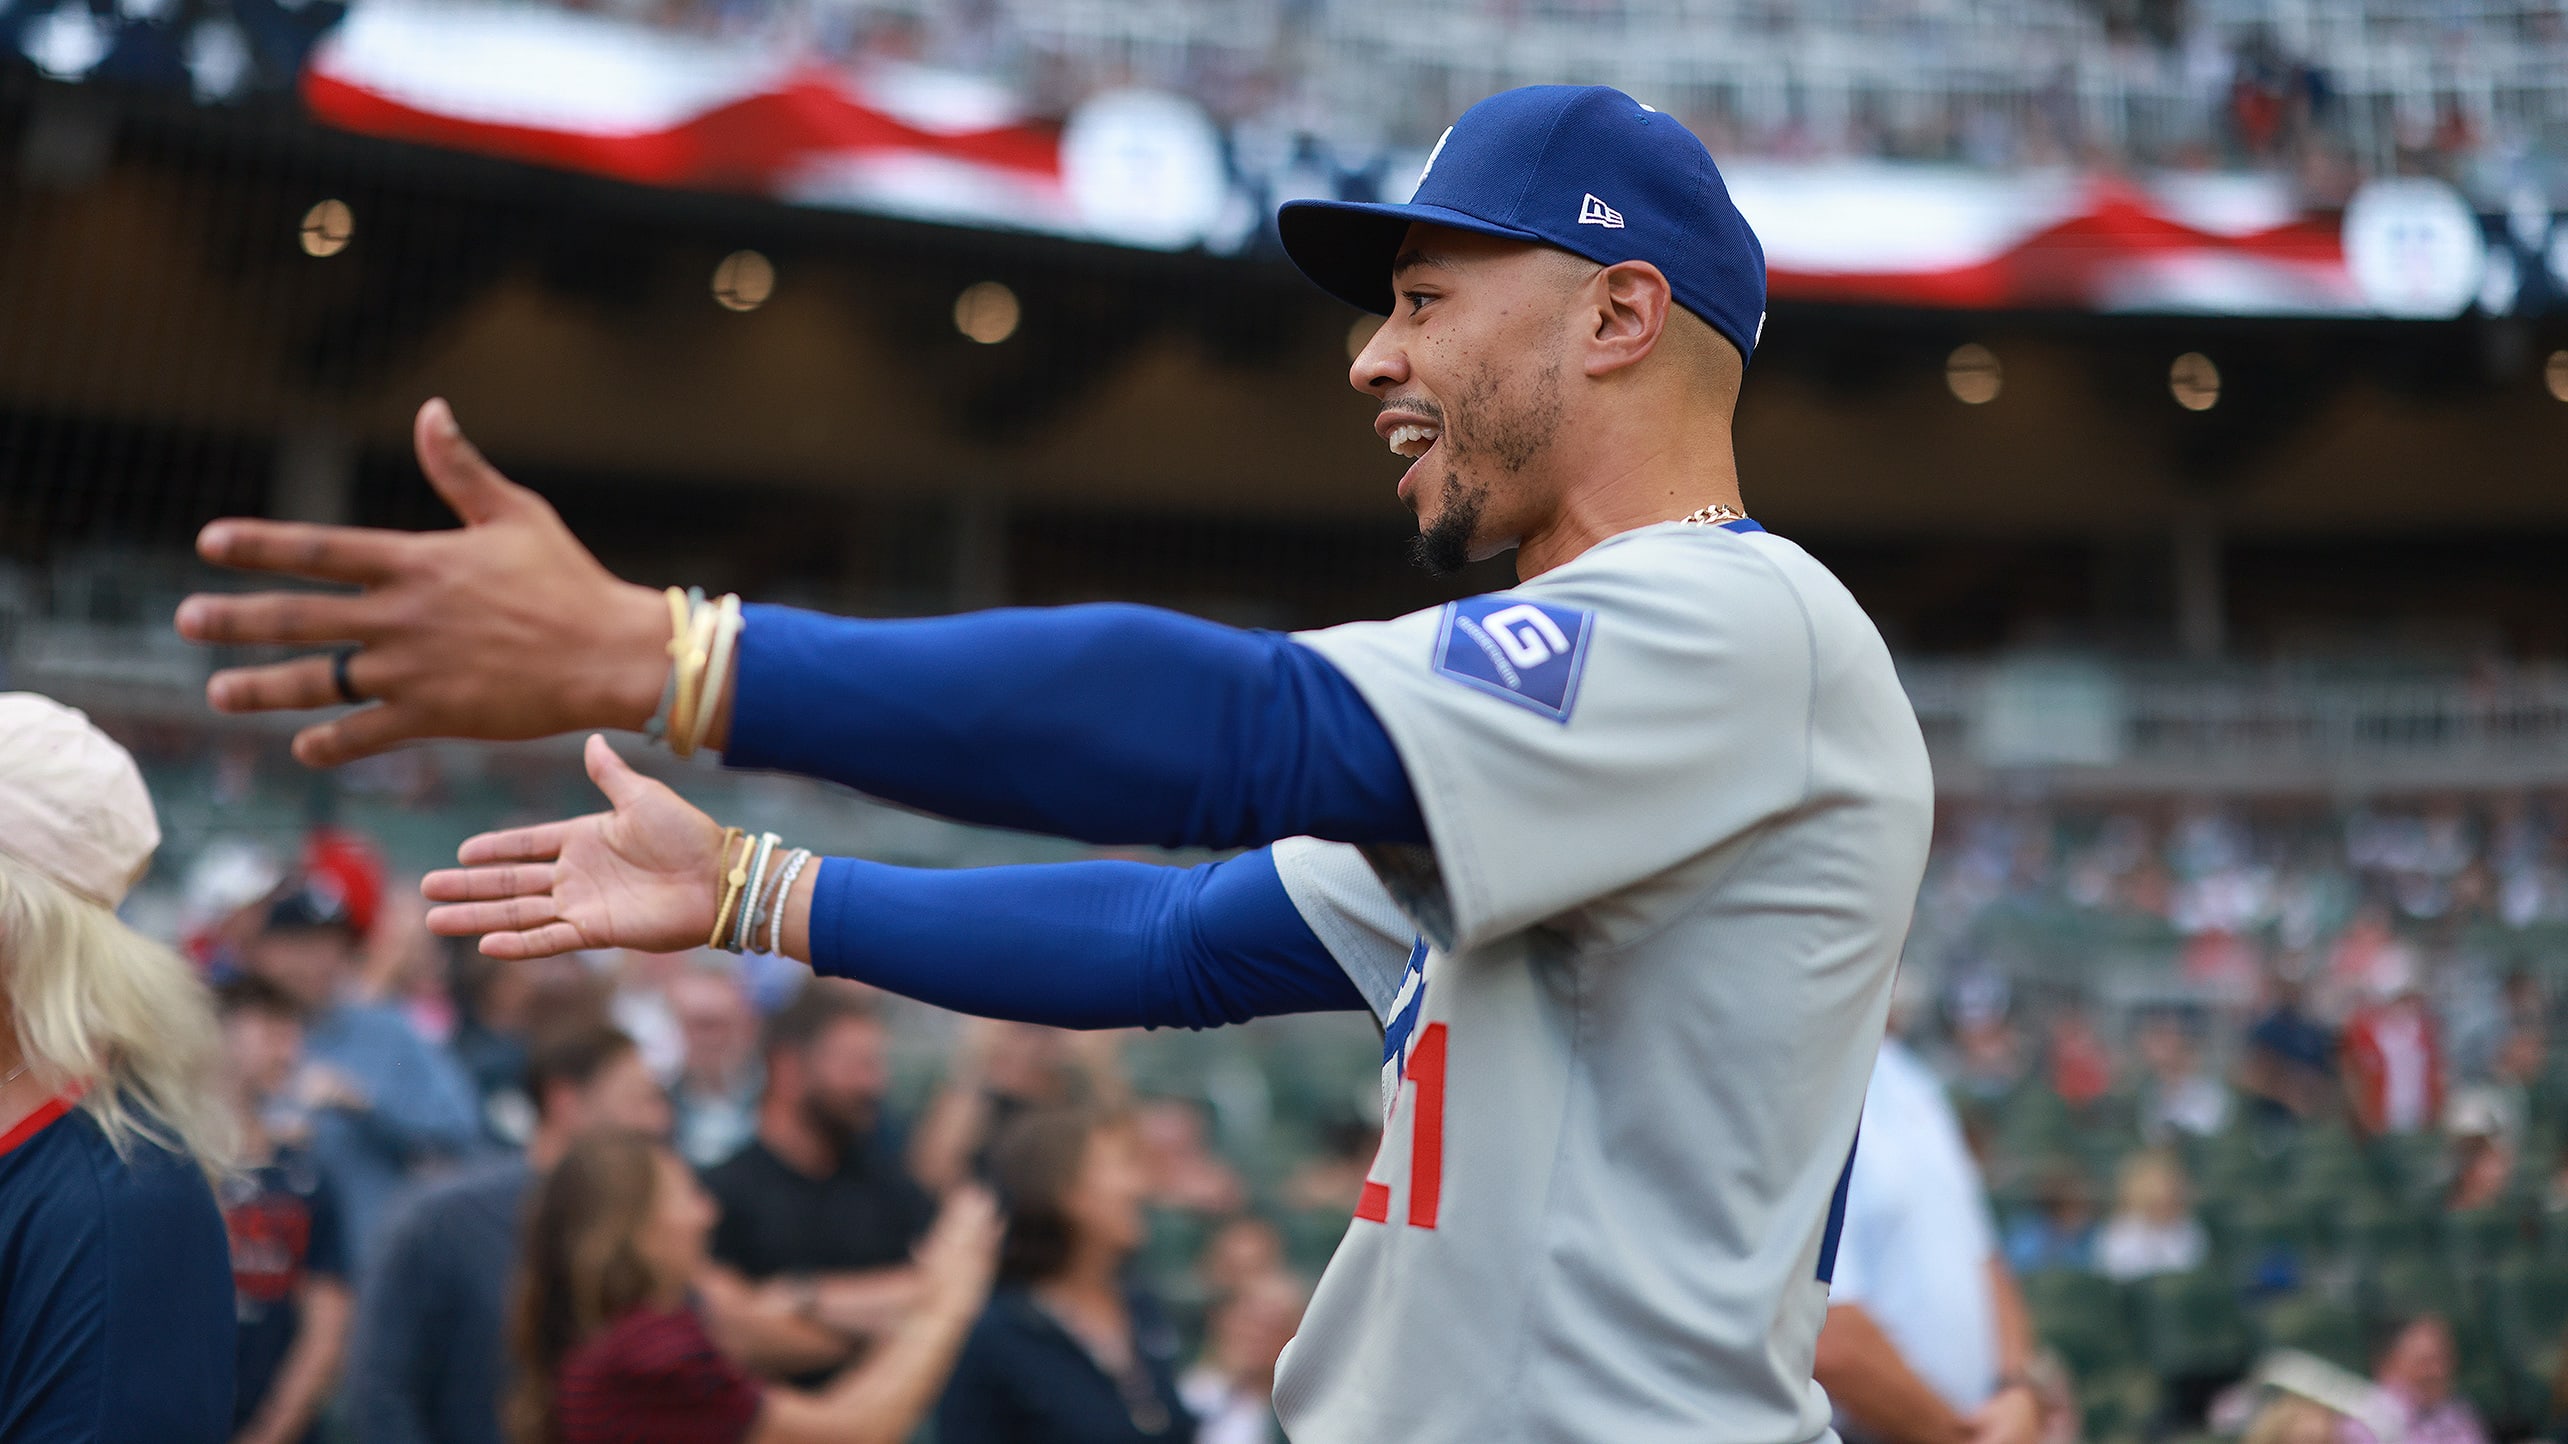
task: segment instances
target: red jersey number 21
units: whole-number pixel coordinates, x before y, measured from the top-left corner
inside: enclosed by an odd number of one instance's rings
[[[1409,1049],[1403,1072],[1403,1085],[1416,1088],[1411,1138],[1408,1225],[1420,1228],[1435,1229],[1439,1210],[1443,1151],[1447,1025],[1441,1021],[1425,1025]],[[1387,1182],[1366,1180],[1354,1216],[1360,1220],[1388,1224],[1392,1189]]]

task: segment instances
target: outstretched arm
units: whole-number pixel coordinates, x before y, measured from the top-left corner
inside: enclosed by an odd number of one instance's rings
[[[1106,842],[1233,847],[1307,834],[1354,842],[1426,842],[1425,824],[1394,746],[1360,694],[1328,661],[1289,640],[1133,606],[995,612],[917,621],[849,621],[754,607],[710,717],[710,742],[737,764],[798,770],[949,817]],[[669,610],[659,594],[606,573],[540,496],[501,477],[463,437],[442,401],[421,408],[414,440],[424,473],[466,524],[459,530],[418,534],[230,518],[205,528],[199,551],[221,565],[358,586],[359,592],[189,597],[176,617],[182,635],[203,642],[329,646],[346,653],[218,672],[207,684],[211,705],[232,712],[314,709],[361,697],[371,703],[297,734],[295,753],[310,766],[336,765],[419,737],[518,739],[593,728],[639,729],[655,714],[669,671]]]
[[[1362,1009],[1365,1001],[1295,908],[1265,850],[1185,871],[1122,861],[927,872],[833,857],[804,873],[784,902],[783,951],[827,974],[852,977],[961,1012],[1070,1027],[1207,1026],[1285,1012]],[[433,902],[428,926],[445,935],[481,935],[483,952],[511,959],[610,945],[664,951],[699,945],[712,930],[719,900],[722,828],[662,784],[638,775],[593,736],[586,762],[614,810],[557,824],[477,836],[459,850],[463,867],[430,874],[422,886]]]

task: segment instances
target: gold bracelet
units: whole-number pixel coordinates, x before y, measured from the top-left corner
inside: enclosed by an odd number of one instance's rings
[[[728,924],[747,881],[748,850],[743,850],[735,864],[731,857],[734,844],[745,840],[745,832],[737,827],[725,827],[717,864],[724,869],[723,886],[713,929],[705,947],[718,947],[728,930]]]
[[[678,688],[670,725],[671,748],[681,757],[692,756],[696,731],[696,712],[701,703],[701,691],[715,631],[719,623],[718,609],[708,606],[693,608],[684,655],[679,660]]]
[[[715,716],[720,707],[722,690],[728,679],[742,624],[741,605],[738,594],[724,595],[715,609],[715,622],[706,669],[703,674],[687,746],[688,755],[701,748],[709,736]]]

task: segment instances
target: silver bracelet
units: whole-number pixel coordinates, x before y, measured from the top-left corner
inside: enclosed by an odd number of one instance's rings
[[[749,941],[755,936],[756,920],[753,914],[753,906],[759,897],[774,850],[781,840],[775,833],[760,834],[732,934],[728,941],[727,950],[736,954],[746,952]]]
[[[766,950],[770,955],[783,955],[782,940],[788,903],[800,873],[814,856],[809,848],[797,848],[788,857],[781,872],[781,878],[770,904],[769,944]]]

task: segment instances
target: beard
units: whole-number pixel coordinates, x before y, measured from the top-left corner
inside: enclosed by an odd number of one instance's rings
[[[1432,576],[1447,578],[1472,562],[1471,545],[1488,500],[1489,489],[1486,483],[1474,486],[1456,479],[1452,484],[1452,495],[1431,522],[1425,523],[1408,544],[1412,562]]]
[[[1474,545],[1492,495],[1492,476],[1518,478],[1549,452],[1562,425],[1563,404],[1560,363],[1556,360],[1521,378],[1505,376],[1493,365],[1484,365],[1461,386],[1448,417],[1444,409],[1416,400],[1403,403],[1435,419],[1442,428],[1437,447],[1446,453],[1444,499],[1432,520],[1424,520],[1409,546],[1412,561],[1433,576],[1451,576],[1475,560]]]
[[[843,1157],[862,1137],[872,1125],[871,1105],[862,1102],[844,1103],[807,1094],[802,1101],[801,1109],[805,1122]]]

